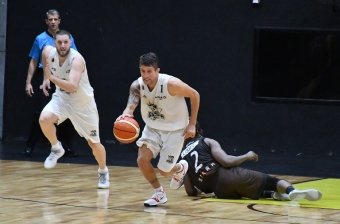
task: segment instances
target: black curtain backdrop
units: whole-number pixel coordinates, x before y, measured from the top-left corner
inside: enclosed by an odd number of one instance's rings
[[[199,91],[202,99],[198,118],[206,135],[219,141],[224,149],[236,151],[262,151],[280,150],[294,154],[299,152],[318,153],[339,148],[340,111],[338,106],[277,103],[252,103],[252,93],[254,34],[255,26],[299,28],[339,28],[339,15],[333,12],[331,5],[323,5],[311,0],[262,0],[258,6],[254,6],[251,0],[216,0],[212,1],[200,0],[173,1],[159,0],[138,1],[134,0],[115,1],[101,0],[61,0],[57,1],[43,0],[17,0],[8,2],[8,12],[4,117],[4,139],[8,141],[27,138],[33,111],[33,100],[27,97],[24,90],[29,60],[28,55],[35,37],[46,29],[45,12],[53,7],[61,12],[60,28],[70,31],[74,38],[79,51],[84,57],[87,63],[90,81],[95,91],[95,95],[100,117],[100,134],[103,143],[114,140],[112,133],[113,122],[122,112],[126,105],[130,84],[139,77],[138,60],[140,55],[149,52],[154,52],[159,56],[161,72],[176,76]],[[138,122],[144,126],[137,109],[135,115]]]

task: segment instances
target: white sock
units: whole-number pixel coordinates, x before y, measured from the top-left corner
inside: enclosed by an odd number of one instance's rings
[[[100,173],[104,173],[108,172],[108,170],[107,165],[104,169],[100,169],[99,167],[98,172]]]
[[[162,186],[160,186],[160,187],[155,189],[155,192],[164,192],[164,190]]]
[[[54,145],[52,145],[52,148],[55,149],[59,149],[60,147],[59,141]]]

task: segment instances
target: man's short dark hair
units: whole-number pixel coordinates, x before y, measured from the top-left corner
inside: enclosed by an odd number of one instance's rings
[[[157,57],[155,53],[149,52],[151,53],[143,54],[145,55],[140,56],[139,65],[140,67],[141,65],[148,66],[152,66],[155,70],[158,69],[159,65],[159,62]]]
[[[56,36],[59,35],[68,35],[71,40],[71,35],[68,31],[64,30],[58,30],[55,35],[54,38],[55,40],[56,38]]]
[[[55,9],[51,9],[47,11],[46,14],[46,19],[48,19],[48,16],[51,15],[56,15],[57,13],[59,20],[60,18],[60,13]]]

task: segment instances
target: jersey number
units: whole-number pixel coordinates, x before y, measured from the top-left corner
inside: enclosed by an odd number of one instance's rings
[[[193,151],[190,155],[191,156],[195,156],[195,172],[197,173],[198,172],[201,167],[202,169],[203,164],[201,164],[197,166],[198,160],[198,155],[197,151]]]

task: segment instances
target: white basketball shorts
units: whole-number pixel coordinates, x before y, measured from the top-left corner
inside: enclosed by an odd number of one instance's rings
[[[164,131],[150,128],[146,124],[141,136],[136,143],[138,147],[141,147],[144,143],[152,152],[155,159],[159,153],[160,157],[157,167],[161,170],[165,172],[169,172],[176,164],[182,149],[184,140],[184,136],[182,136],[184,129],[173,131]]]
[[[99,117],[95,101],[96,100],[92,97],[89,102],[83,105],[79,106],[71,105],[61,97],[55,94],[53,94],[51,101],[46,105],[43,111],[48,111],[54,113],[58,118],[58,125],[64,121],[69,118],[73,125],[75,129],[79,134],[79,135],[83,137],[87,140],[91,140],[92,143],[100,143],[99,132]]]

